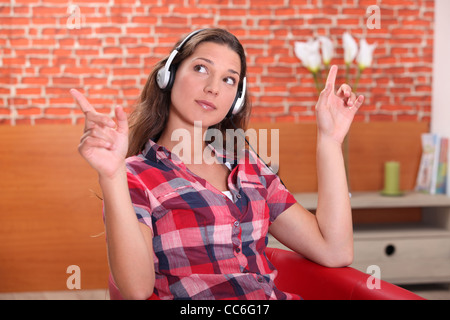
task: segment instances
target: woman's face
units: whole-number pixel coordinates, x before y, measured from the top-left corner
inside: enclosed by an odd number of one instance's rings
[[[170,108],[171,116],[176,118],[191,125],[196,121],[201,121],[204,128],[214,125],[222,121],[228,112],[236,96],[240,75],[241,65],[239,55],[226,45],[217,44],[212,42],[204,42],[199,44],[193,54],[185,59],[178,68],[171,94],[171,104]]]

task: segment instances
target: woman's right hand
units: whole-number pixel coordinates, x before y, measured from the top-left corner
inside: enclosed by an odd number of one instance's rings
[[[125,166],[125,160],[128,148],[128,125],[127,116],[122,107],[116,107],[115,112],[117,124],[108,116],[97,112],[81,92],[71,88],[70,92],[85,115],[85,124],[84,133],[81,138],[78,150],[83,157],[98,173],[100,178],[113,178],[124,170]]]

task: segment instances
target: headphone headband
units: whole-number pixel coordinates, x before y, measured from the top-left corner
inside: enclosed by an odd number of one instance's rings
[[[195,35],[204,30],[206,29],[200,29],[190,33],[171,53],[164,67],[159,70],[157,74],[157,82],[158,86],[162,89],[166,89],[170,90],[171,89],[171,85],[169,86],[171,76],[172,72],[170,69],[172,62],[175,57],[183,47],[186,42]]]
[[[179,46],[177,46],[175,50],[180,51],[186,42],[195,35],[201,32],[202,31],[207,30],[205,29],[199,29],[197,30],[196,30],[187,35],[183,41],[181,42]]]

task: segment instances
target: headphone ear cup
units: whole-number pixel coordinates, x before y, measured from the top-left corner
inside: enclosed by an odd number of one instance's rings
[[[170,75],[166,88],[164,88],[164,90],[169,91],[172,89],[175,79],[176,72],[177,70],[177,66],[173,65],[171,65],[169,69]]]
[[[236,114],[240,112],[243,107],[245,102],[246,90],[246,77],[244,77],[243,80],[242,85],[238,90],[235,98],[233,103],[226,116],[226,118],[229,118]]]
[[[163,67],[159,69],[157,73],[156,81],[160,89],[165,89],[167,86],[167,84],[165,80],[167,76],[167,73],[164,67]]]
[[[245,97],[242,97],[242,92],[243,91],[239,90],[235,98],[233,103],[226,116],[226,118],[229,118],[236,114],[242,109],[244,102]]]
[[[243,107],[245,98],[242,91],[239,91],[234,103],[233,106],[232,114],[236,114],[240,112]]]
[[[164,67],[160,69],[157,73],[157,78],[156,80],[158,85],[161,90],[166,91],[170,91],[172,88],[174,82],[176,71],[177,70],[176,66],[171,65],[167,71]]]

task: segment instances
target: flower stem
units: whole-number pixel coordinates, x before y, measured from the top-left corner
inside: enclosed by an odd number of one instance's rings
[[[320,85],[318,77],[317,72],[313,72],[313,75],[316,88],[318,93],[320,94],[321,90],[322,90]]]
[[[354,88],[353,90],[356,92],[358,87],[360,78],[363,70],[362,68],[358,68],[357,79],[356,77]]]
[[[346,83],[349,84],[350,82],[350,64],[346,64]]]

